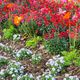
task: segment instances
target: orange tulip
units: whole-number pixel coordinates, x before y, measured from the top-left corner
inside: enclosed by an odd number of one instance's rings
[[[67,12],[63,17],[63,19],[69,19],[71,15],[71,12]]]
[[[13,7],[13,3],[9,3],[8,5],[7,3],[7,8],[9,8]]]
[[[16,26],[19,26],[20,23],[23,18],[23,16],[14,16],[14,20],[13,21]]]

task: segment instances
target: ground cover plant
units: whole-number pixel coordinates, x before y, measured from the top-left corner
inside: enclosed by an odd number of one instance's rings
[[[0,80],[79,80],[80,78],[80,0],[0,0]]]

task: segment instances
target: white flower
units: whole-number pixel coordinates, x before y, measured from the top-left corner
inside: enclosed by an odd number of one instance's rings
[[[17,75],[13,74],[12,77],[15,77]]]
[[[20,54],[18,53],[15,54],[17,55],[15,56],[20,57]]]
[[[9,74],[12,74],[14,72],[10,71]]]
[[[31,74],[28,75],[30,76],[28,77],[33,78],[33,75]]]
[[[21,65],[21,63],[20,62],[16,62],[15,65]]]
[[[79,78],[76,78],[76,80],[79,80]]]
[[[48,79],[50,77],[47,75],[44,77]]]
[[[18,71],[16,68],[15,72],[17,73]]]
[[[42,75],[40,75],[36,77],[36,80],[40,80],[41,76]]]
[[[56,80],[53,76],[52,79],[52,80]]]
[[[22,65],[21,67],[22,71],[24,68]]]
[[[60,72],[60,69],[57,69],[57,72]]]
[[[21,75],[23,72],[24,71],[20,71]]]
[[[5,45],[1,43],[0,42],[0,46],[5,47]]]
[[[72,80],[74,77],[73,76],[69,76],[70,79]]]
[[[19,79],[23,76],[19,76],[18,75],[17,80],[21,80]]]
[[[13,40],[17,40],[15,39],[19,40],[20,39],[20,35],[18,34],[14,34],[13,36]]]
[[[55,71],[56,70],[53,66],[52,70]]]
[[[59,67],[60,71],[62,68],[60,65]]]
[[[65,74],[65,77],[69,77],[69,74]]]
[[[48,61],[51,66],[55,65],[54,64],[54,63],[53,59],[49,59],[49,61]]]
[[[28,49],[27,50],[28,54],[32,54],[32,51]]]
[[[64,60],[60,60],[61,63],[64,63]]]
[[[66,80],[66,78],[62,79],[65,80]]]
[[[56,66],[58,66],[58,63],[53,64]]]
[[[2,75],[4,74],[4,70],[3,68],[0,72],[1,76]]]

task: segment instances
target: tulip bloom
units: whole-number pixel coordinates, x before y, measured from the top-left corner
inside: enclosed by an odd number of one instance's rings
[[[63,17],[63,19],[69,19],[71,16],[71,12],[67,12]]]
[[[20,26],[19,25],[23,18],[23,16],[14,16],[14,20],[13,21],[16,26]]]

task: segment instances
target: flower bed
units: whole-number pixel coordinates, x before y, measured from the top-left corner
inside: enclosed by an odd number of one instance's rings
[[[0,0],[0,56],[2,56],[4,57],[0,59],[1,60],[0,65],[0,79],[5,80],[50,80],[79,80],[80,76],[80,31],[80,1],[78,0]],[[18,64],[19,62],[19,66]]]

